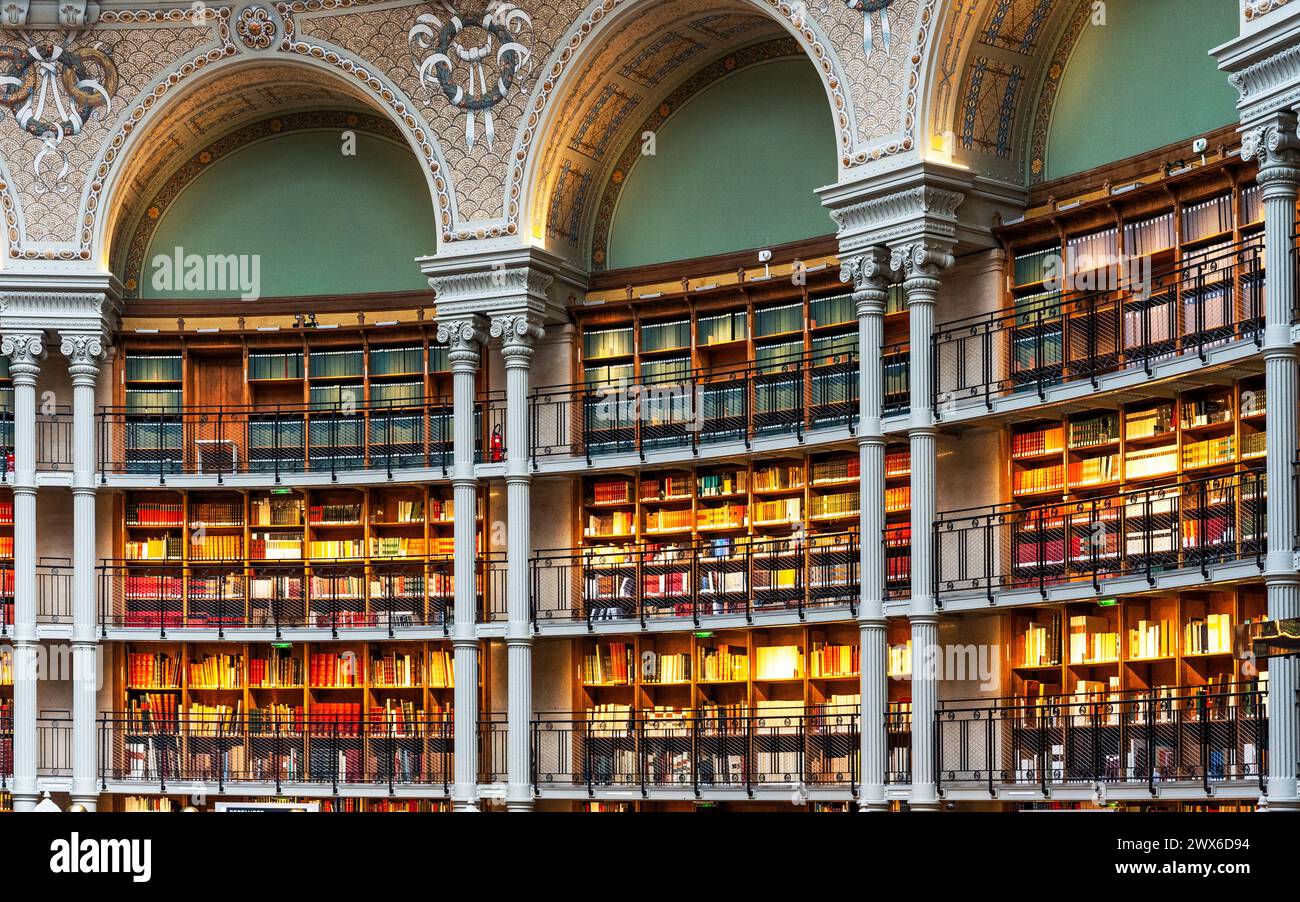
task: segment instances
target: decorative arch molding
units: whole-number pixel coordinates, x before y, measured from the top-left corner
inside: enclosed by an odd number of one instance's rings
[[[103,142],[82,197],[80,227],[76,247],[54,253],[58,259],[79,260],[103,259],[110,249],[114,219],[113,200],[126,170],[121,160],[130,159],[154,126],[166,116],[179,87],[194,91],[201,81],[218,78],[240,66],[277,64],[306,66],[325,72],[362,92],[378,113],[387,116],[402,139],[422,163],[444,239],[451,233],[456,213],[447,167],[436,139],[414,103],[384,75],[380,67],[325,42],[298,36],[293,14],[371,4],[369,0],[297,0],[271,3],[264,0],[245,0],[241,3],[202,10],[203,17],[214,22],[217,43],[186,57],[142,89]],[[109,10],[101,18],[101,22],[150,25],[184,22],[195,14],[190,8],[166,10]],[[27,248],[18,253],[11,247],[10,256],[51,258],[51,252]]]
[[[255,143],[295,132],[348,129],[361,132],[390,141],[403,147],[408,147],[398,128],[391,121],[378,116],[349,111],[309,111],[270,117],[229,132],[209,144],[185,161],[148,200],[125,248],[125,257],[120,274],[125,299],[139,298],[140,279],[147,249],[157,227],[167,210],[185,189],[222,159]]]
[[[633,138],[616,158],[607,175],[592,217],[590,267],[593,272],[606,269],[610,232],[620,197],[628,176],[641,155],[641,141],[636,135],[657,131],[695,97],[728,76],[751,67],[779,59],[801,58],[804,54],[793,38],[785,37],[742,48],[717,60],[694,73],[661,101],[653,113],[644,119]],[[554,207],[554,201],[547,206]]]
[[[835,124],[841,172],[915,149],[916,108],[921,94],[921,73],[939,0],[898,0],[892,11],[900,24],[894,25],[900,36],[889,53],[888,62],[897,62],[906,76],[898,106],[898,126],[891,134],[864,139],[858,126],[865,105],[886,106],[889,101],[870,92],[876,88],[851,82],[837,46],[849,46],[848,34],[862,42],[862,13],[843,0],[825,0],[818,15],[810,12],[808,0],[740,0],[740,5],[781,25],[813,63],[825,88]],[[545,220],[548,205],[539,203],[536,194],[545,177],[541,152],[558,128],[556,100],[577,86],[587,62],[604,46],[605,40],[627,17],[645,9],[649,0],[593,0],[557,44],[531,97],[517,135],[504,188],[504,221],[498,226],[457,232],[453,239],[476,239],[516,235],[521,231],[521,209]],[[526,230],[545,229],[546,222],[528,222]],[[859,65],[859,83],[872,73]],[[827,28],[833,28],[840,44],[828,37]],[[860,87],[866,91],[855,100],[852,92]]]
[[[1066,23],[1065,29],[1056,44],[1050,62],[1047,66],[1037,96],[1028,143],[1028,181],[1032,186],[1044,181],[1046,169],[1047,138],[1050,128],[1053,111],[1066,65],[1078,42],[1088,21],[1092,6],[1092,0],[1078,0]]]

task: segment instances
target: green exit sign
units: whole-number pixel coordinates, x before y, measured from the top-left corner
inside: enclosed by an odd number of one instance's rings
[[[1118,603],[1117,599],[1113,598],[1109,598],[1107,599],[1101,599],[1097,601],[1098,606],[1107,607],[1116,606]]]

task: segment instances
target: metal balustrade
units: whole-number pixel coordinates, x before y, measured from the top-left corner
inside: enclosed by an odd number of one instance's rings
[[[480,718],[478,726],[479,749],[478,764],[480,783],[505,783],[508,779],[508,735],[506,715],[502,713],[487,713]]]
[[[1023,507],[1007,504],[941,513],[934,527],[937,593],[943,595],[983,593],[991,600],[999,592],[1034,589],[1045,597],[1049,586],[1087,580],[1099,591],[1104,580],[1140,574],[1153,584],[1157,573],[1196,568],[1207,578],[1211,565],[1251,560],[1262,570],[1267,547],[1267,480],[1263,471],[1255,470],[1224,476],[1179,481],[1156,487],[1132,489],[1081,499]]]
[[[550,788],[585,787],[590,794],[601,788],[638,788],[644,793],[653,788],[690,789],[697,795],[709,790],[738,790],[752,796],[759,788],[798,789],[809,787],[855,789],[859,778],[859,710],[849,707],[795,705],[769,713],[721,714],[700,711],[653,717],[646,712],[609,718],[590,712],[544,713],[532,721],[532,781],[539,792]]]
[[[957,405],[976,400],[992,410],[994,398],[1033,391],[1042,399],[1051,385],[1082,380],[1096,382],[1100,375],[1130,368],[1151,373],[1155,363],[1177,357],[1195,355],[1204,360],[1208,349],[1235,341],[1248,341],[1262,347],[1264,307],[1264,253],[1262,237],[1256,237],[1224,250],[1200,255],[1175,270],[1139,280],[1130,272],[1112,273],[1121,284],[1082,293],[1061,292],[1023,300],[1017,308],[939,323],[932,336],[934,406],[941,419]]]
[[[247,783],[273,784],[277,794],[287,785],[326,788],[338,795],[341,787],[362,785],[386,786],[391,793],[400,787],[439,787],[446,794],[452,781],[453,728],[448,715],[418,714],[401,722],[309,713],[274,715],[268,712],[224,716],[183,712],[166,714],[139,712],[104,712],[97,720],[100,788],[107,789],[110,782],[133,784],[166,792],[169,784],[200,784],[219,794],[228,784]]]
[[[1154,796],[1159,785],[1177,783],[1198,784],[1208,795],[1214,787],[1232,783],[1263,790],[1267,771],[1268,703],[1266,692],[1249,683],[1208,688],[1189,687],[1037,698],[1004,698],[940,702],[936,718],[936,770],[939,789],[984,788],[992,797],[999,788],[1036,788],[1044,793],[1056,788],[1102,784],[1145,785]]]
[[[807,353],[737,367],[690,370],[674,376],[635,383],[601,383],[544,387],[534,391],[529,398],[531,446],[528,453],[535,468],[544,457],[584,457],[589,463],[601,456],[636,453],[643,459],[648,452],[680,449],[697,453],[701,447],[724,442],[743,442],[747,448],[757,438],[773,435],[792,435],[801,440],[807,432],[833,427],[857,428],[859,379],[856,351]]]
[[[12,708],[4,705],[0,710],[0,790],[8,791],[12,783],[14,772],[13,750],[14,730]]]
[[[36,584],[37,624],[69,624],[73,621],[72,600],[72,581],[73,575],[71,563],[65,559],[57,563],[42,562],[36,566]],[[12,586],[10,577],[9,592],[2,597],[12,601]]]
[[[67,777],[72,775],[72,756],[73,728],[71,719],[67,715],[58,717],[51,716],[38,718],[36,723],[38,775],[50,777]]]
[[[269,475],[275,478],[310,473],[344,474],[357,471],[385,471],[390,479],[396,471],[407,469],[437,469],[447,476],[452,464],[454,434],[452,400],[436,399],[417,404],[368,402],[161,407],[100,407],[97,417],[99,470],[102,478],[115,474],[155,477],[162,483],[175,474],[216,476]],[[475,456],[478,463],[504,462],[504,393],[479,396],[475,409]]]
[[[589,628],[598,622],[639,622],[643,628],[649,620],[680,619],[699,623],[700,618],[715,615],[742,615],[750,620],[757,612],[794,611],[802,618],[809,609],[842,606],[855,616],[860,587],[858,538],[856,532],[788,538],[756,539],[743,543],[702,539],[677,543],[651,543],[538,551],[530,561],[531,616],[535,627],[548,622],[586,622]]]
[[[452,556],[321,560],[211,561],[147,560],[103,560],[98,568],[101,633],[112,629],[151,630],[164,639],[170,629],[216,630],[219,636],[249,630],[273,631],[277,637],[285,630],[329,630],[334,637],[349,630],[385,630],[390,637],[415,631],[449,633],[454,617],[454,565]],[[506,617],[506,561],[502,551],[481,554],[476,562],[477,605],[479,620],[500,620]]]

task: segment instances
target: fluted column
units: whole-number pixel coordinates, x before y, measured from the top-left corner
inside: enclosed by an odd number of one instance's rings
[[[14,507],[14,630],[13,634],[14,698],[13,723],[13,807],[15,811],[32,811],[37,801],[37,697],[36,572],[35,386],[41,363],[45,355],[43,334],[39,332],[13,332],[4,335],[0,350],[10,361],[10,374],[14,391],[14,466],[13,485]]]
[[[477,542],[477,481],[475,477],[475,415],[476,377],[481,357],[481,348],[487,339],[481,317],[439,323],[438,341],[448,345],[453,381],[453,443],[454,557],[453,561],[454,617],[452,636],[454,659],[454,784],[452,792],[453,811],[477,811],[479,643],[476,630],[477,608],[476,574]]]
[[[1294,560],[1297,508],[1292,466],[1297,453],[1297,351],[1291,337],[1292,307],[1296,300],[1294,235],[1297,193],[1300,188],[1300,144],[1296,132],[1296,115],[1286,110],[1243,134],[1242,159],[1257,159],[1265,216],[1265,372],[1268,413],[1266,448],[1268,550],[1265,571],[1269,617],[1273,619],[1300,618],[1300,579]],[[1269,810],[1300,810],[1296,776],[1300,741],[1296,702],[1300,681],[1300,658],[1276,657],[1269,660],[1269,768],[1267,788]]]
[[[937,619],[934,592],[933,526],[937,510],[936,457],[936,431],[933,406],[932,361],[932,338],[936,297],[940,286],[939,273],[953,262],[947,247],[931,241],[918,241],[894,248],[890,265],[903,273],[909,315],[910,375],[910,410],[909,433],[911,480],[911,512],[910,619],[913,647],[911,736],[912,782],[910,806],[918,810],[937,809],[934,751],[934,737],[937,691],[935,662],[937,651]]]
[[[106,343],[100,333],[63,332],[60,350],[67,359],[73,387],[73,463],[72,484],[73,506],[73,777],[72,800],[93,811],[97,803],[95,718],[97,708],[98,646],[95,629],[96,482],[94,476],[94,399],[100,364],[105,357]]]
[[[532,715],[532,637],[530,627],[529,579],[528,568],[531,549],[531,478],[528,467],[529,429],[528,401],[531,362],[535,341],[544,334],[539,324],[524,313],[496,317],[491,324],[491,336],[501,338],[506,373],[507,517],[507,595],[508,623],[506,637],[508,655],[507,756],[507,810],[513,812],[532,811],[533,803],[530,775],[530,726]]]
[[[859,542],[861,595],[858,613],[861,651],[860,772],[859,810],[865,812],[886,810],[885,777],[887,762],[886,714],[888,697],[887,674],[887,625],[884,613],[885,580],[884,529],[886,441],[883,432],[883,377],[881,365],[885,307],[891,276],[888,250],[878,247],[846,260],[841,271],[841,281],[852,282],[859,327],[859,374],[860,536]]]

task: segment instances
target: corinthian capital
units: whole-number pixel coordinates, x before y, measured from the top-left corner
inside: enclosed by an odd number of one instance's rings
[[[893,269],[901,271],[905,279],[937,279],[940,272],[954,263],[950,242],[942,242],[926,239],[918,240],[894,247],[890,259],[890,264]]]
[[[479,363],[481,348],[488,340],[483,317],[475,315],[465,318],[438,322],[437,339],[439,343],[447,345],[449,350],[448,356],[453,370],[462,368],[475,369]]]
[[[507,356],[530,353],[535,342],[544,335],[544,330],[535,316],[527,313],[502,314],[491,319],[490,337],[502,339],[503,353]]]
[[[1260,168],[1260,181],[1266,181],[1269,169],[1293,169],[1300,165],[1300,140],[1297,136],[1297,122],[1295,114],[1288,111],[1283,111],[1275,114],[1265,121],[1242,132],[1241,158],[1244,162],[1255,160]]]
[[[41,363],[46,355],[43,332],[10,332],[5,334],[0,342],[0,353],[9,358],[11,376],[28,378],[32,380],[38,375]]]
[[[101,333],[67,332],[61,334],[60,351],[68,361],[69,371],[75,377],[79,375],[92,376],[97,375],[101,364],[108,354],[108,344]]]
[[[841,266],[841,281],[853,283],[854,297],[859,317],[871,313],[883,313],[888,290],[896,273],[891,264],[890,255],[886,247],[871,247],[859,254],[844,259]]]

